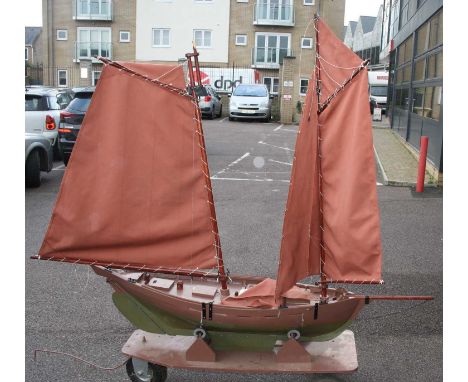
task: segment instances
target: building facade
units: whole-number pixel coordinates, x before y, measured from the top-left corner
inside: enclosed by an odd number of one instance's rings
[[[135,38],[136,0],[43,0],[43,31],[42,35],[43,46],[44,84],[61,87],[75,87],[95,85],[102,70],[102,63],[93,57],[100,56],[115,60],[135,60]]]
[[[274,101],[275,117],[281,116],[281,122],[288,123],[299,120],[306,92],[315,61],[315,31],[312,20],[317,12],[338,37],[343,35],[345,0],[43,0],[43,41],[44,84],[55,86],[76,87],[95,85],[103,66],[94,56],[103,56],[113,60],[167,63],[177,63],[191,50],[193,41],[200,53],[200,64],[206,68],[236,68],[255,73],[250,77],[267,86],[272,94],[277,95]]]
[[[25,85],[36,85],[42,83],[42,62],[43,58],[42,39],[41,37],[42,33],[42,27],[25,27]]]
[[[227,65],[228,61],[228,42],[230,21],[229,16],[230,9],[226,1],[214,0],[137,0],[136,21],[136,61],[176,62],[192,49],[193,41],[200,53],[200,60],[202,64],[210,63]]]
[[[443,0],[401,0],[387,1],[384,22],[385,32],[382,37],[382,44],[381,61],[390,63],[390,81],[388,102],[391,120],[391,126],[398,134],[415,152],[419,152],[421,136],[429,136],[428,158],[432,175],[441,183],[443,171],[443,31]]]
[[[229,66],[236,67],[250,67],[255,69],[258,74],[259,81],[267,86],[272,94],[278,94],[277,105],[281,115],[281,121],[286,124],[299,119],[309,80],[315,61],[315,30],[313,24],[314,14],[318,13],[339,37],[343,33],[345,0],[329,1],[303,0],[231,0],[231,8],[229,42]]]

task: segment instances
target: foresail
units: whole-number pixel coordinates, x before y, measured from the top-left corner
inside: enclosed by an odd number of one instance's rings
[[[296,141],[295,152],[287,203],[283,226],[283,233],[280,252],[280,259],[277,277],[276,295],[277,299],[287,291],[298,281],[312,274],[318,274],[320,270],[320,236],[318,188],[317,149],[317,99],[311,85],[308,90]],[[313,84],[313,78],[309,83]]]
[[[337,280],[349,282],[379,281],[381,277],[381,250],[380,229],[371,123],[369,111],[367,69],[363,68],[361,59],[345,46],[322,21],[317,20],[319,52],[317,59],[317,68],[311,81],[297,139],[292,175],[284,222],[276,294],[277,299],[296,282],[310,275],[321,274],[328,281]]]
[[[190,97],[181,95],[185,92],[185,81],[182,67],[129,63],[121,63],[122,67],[105,65],[80,131],[70,162],[66,171],[46,235],[39,254],[41,259],[54,259],[79,260],[119,265],[136,265],[155,268],[159,267],[212,268],[217,265],[206,183],[202,169],[201,154],[195,112],[195,105]],[[163,82],[167,87],[155,84],[143,76]]]

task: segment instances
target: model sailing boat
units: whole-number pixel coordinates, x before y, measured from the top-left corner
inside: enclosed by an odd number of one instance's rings
[[[366,64],[342,43],[320,19],[316,18],[316,64],[310,84],[298,133],[284,224],[277,281],[260,277],[229,276],[226,272],[222,253],[200,115],[195,90],[200,83],[197,51],[187,55],[190,86],[187,92],[183,67],[104,61],[105,65],[64,177],[49,227],[38,257],[42,259],[92,265],[96,273],[106,278],[114,290],[113,301],[123,315],[137,327],[149,333],[210,338],[210,347],[215,350],[230,349],[253,351],[270,351],[278,340],[317,341],[335,338],[346,329],[369,299],[426,299],[426,297],[364,296],[328,287],[333,283],[381,283],[381,242],[371,124],[369,116],[367,71]],[[316,286],[297,283],[310,275],[321,276]]]

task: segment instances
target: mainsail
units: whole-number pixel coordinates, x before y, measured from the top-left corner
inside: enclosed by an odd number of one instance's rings
[[[316,45],[316,68],[309,87],[297,138],[291,181],[284,221],[276,290],[277,300],[298,281],[312,275],[321,275],[324,282],[378,282],[381,278],[381,248],[380,229],[371,123],[369,112],[367,69],[361,59],[348,48],[337,38],[324,22],[317,18],[314,24],[317,32]]]
[[[197,105],[187,93],[182,67],[131,63],[114,63],[105,65],[85,118],[62,184],[47,232],[39,254],[41,259],[107,264],[114,267],[139,266],[149,268],[163,267],[203,269],[217,267],[216,238],[212,228],[212,216],[207,183],[200,140],[201,132],[197,127]]]

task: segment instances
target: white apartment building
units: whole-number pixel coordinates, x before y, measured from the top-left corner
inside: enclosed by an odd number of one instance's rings
[[[186,53],[192,50],[192,40],[200,53],[200,62],[207,63],[228,63],[229,33],[229,15],[230,9],[229,0],[137,0],[136,19],[136,60],[143,61],[177,62],[179,58],[184,58]]]

